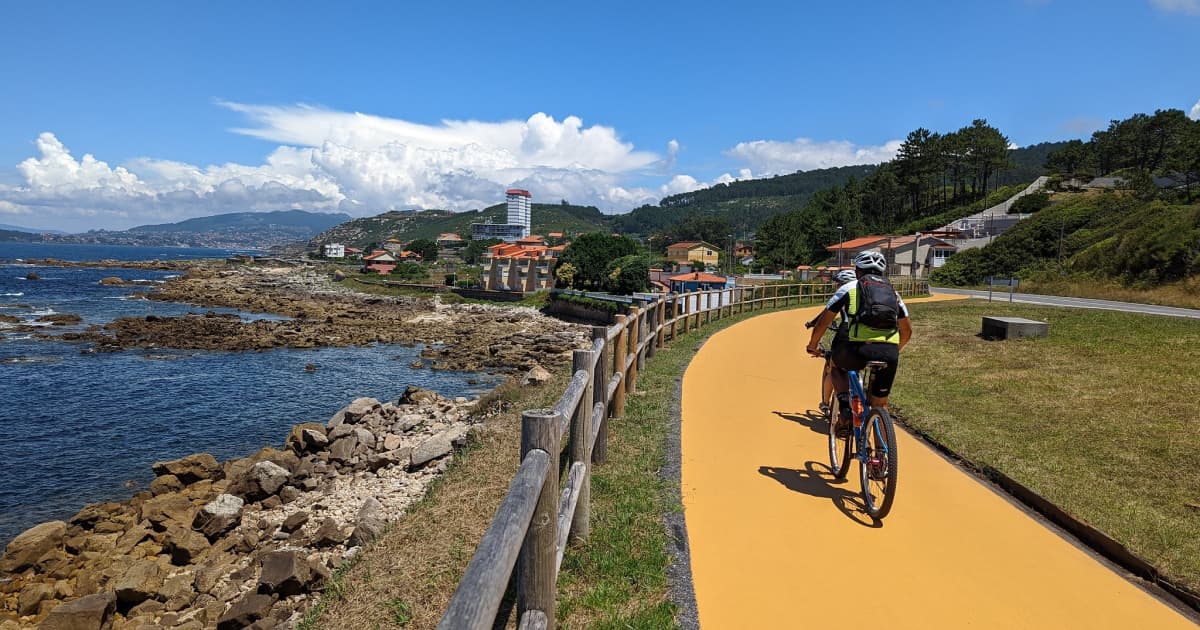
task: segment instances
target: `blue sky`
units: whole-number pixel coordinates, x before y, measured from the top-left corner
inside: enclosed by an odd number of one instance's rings
[[[118,228],[221,212],[298,208],[370,215],[390,209],[420,207],[474,208],[498,202],[504,186],[523,185],[540,201],[572,200],[615,212],[713,182],[887,159],[907,133],[918,126],[946,132],[985,117],[1019,145],[1086,136],[1112,119],[1162,108],[1191,109],[1200,102],[1200,0],[1128,0],[1104,3],[1051,0],[995,0],[986,2],[858,2],[815,7],[800,2],[402,3],[219,2],[207,3],[9,3],[0,8],[0,86],[0,222],[57,229]]]

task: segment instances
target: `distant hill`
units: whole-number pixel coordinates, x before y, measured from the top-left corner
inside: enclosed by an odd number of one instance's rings
[[[0,231],[4,231],[21,232],[35,234],[66,234],[66,232],[59,230],[50,230],[29,228],[18,226],[0,223]]]
[[[264,249],[308,240],[318,233],[351,218],[347,213],[334,214],[292,210],[288,211],[230,213],[190,219],[175,223],[138,226],[124,231],[95,230],[80,234],[46,237],[46,241],[155,246],[177,246]]]
[[[4,229],[0,229],[0,242],[38,242],[42,240],[42,235],[31,233],[32,232]]]
[[[311,249],[325,243],[336,242],[360,248],[373,243],[382,243],[391,237],[405,242],[421,238],[436,239],[441,233],[456,233],[465,238],[470,238],[470,223],[481,223],[488,219],[496,223],[506,222],[507,208],[503,203],[485,209],[458,213],[444,210],[389,212],[372,217],[358,218],[328,229],[310,240],[309,245]],[[544,235],[551,232],[581,233],[600,230],[609,230],[608,218],[595,207],[558,204],[535,204],[532,208],[532,233]]]

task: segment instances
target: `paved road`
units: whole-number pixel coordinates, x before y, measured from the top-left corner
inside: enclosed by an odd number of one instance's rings
[[[1196,630],[1193,622],[1136,586],[910,436],[899,434],[899,493],[892,513],[879,526],[862,513],[856,467],[845,482],[832,479],[826,466],[826,423],[816,415],[820,361],[805,356],[803,323],[817,312],[812,308],[763,315],[718,332],[703,346],[684,375],[682,398],[682,491],[700,625],[704,629],[836,628],[851,625],[897,629],[983,628],[1114,629]]]
[[[1033,304],[1120,311],[1177,317],[1200,318],[1200,310],[1133,303],[1070,297],[1050,296],[1034,294],[1016,293],[1012,296],[1014,302]],[[963,295],[975,298],[987,298],[989,292],[985,291],[932,287],[930,291],[934,294]],[[1010,298],[1004,287],[999,287],[993,294],[993,301],[1007,302]]]

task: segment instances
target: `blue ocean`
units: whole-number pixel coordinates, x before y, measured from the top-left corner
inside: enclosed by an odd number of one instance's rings
[[[0,321],[0,459],[6,472],[0,476],[0,547],[29,526],[51,519],[67,519],[87,502],[125,499],[152,481],[151,463],[197,452],[210,452],[219,460],[245,456],[266,445],[280,446],[294,423],[325,420],[356,396],[396,399],[409,384],[429,388],[447,396],[477,395],[495,385],[495,378],[479,374],[410,368],[421,347],[377,346],[364,348],[284,349],[254,353],[240,353],[133,349],[122,353],[82,354],[80,344],[41,340]],[[81,325],[42,327],[54,333],[105,323],[117,317],[235,311],[137,299],[136,295],[176,273],[133,269],[37,267],[13,261],[26,258],[168,260],[171,253],[191,252],[191,257],[224,257],[229,251],[65,245],[16,245],[0,243],[0,274],[0,313],[34,325],[39,317],[59,312],[81,315]],[[103,286],[98,281],[109,275],[144,282],[136,286]],[[244,320],[277,316],[239,311]],[[314,372],[305,371],[307,363],[318,366]],[[26,280],[31,271],[41,279]]]

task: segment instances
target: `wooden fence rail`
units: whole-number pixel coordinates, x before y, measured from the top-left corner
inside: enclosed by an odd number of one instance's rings
[[[553,408],[528,410],[522,413],[521,463],[497,512],[474,554],[438,626],[439,630],[489,630],[493,627],[510,580],[515,579],[519,628],[554,630],[557,575],[568,544],[584,544],[590,535],[592,466],[606,463],[608,422],[623,415],[626,397],[635,391],[638,375],[645,363],[666,342],[710,322],[749,311],[826,301],[838,287],[827,282],[733,287],[661,296],[649,301],[639,301],[610,326],[592,327],[592,348],[573,352],[573,377]],[[901,277],[892,281],[902,296],[928,293],[928,283]],[[563,469],[561,458],[565,444],[569,464]]]

